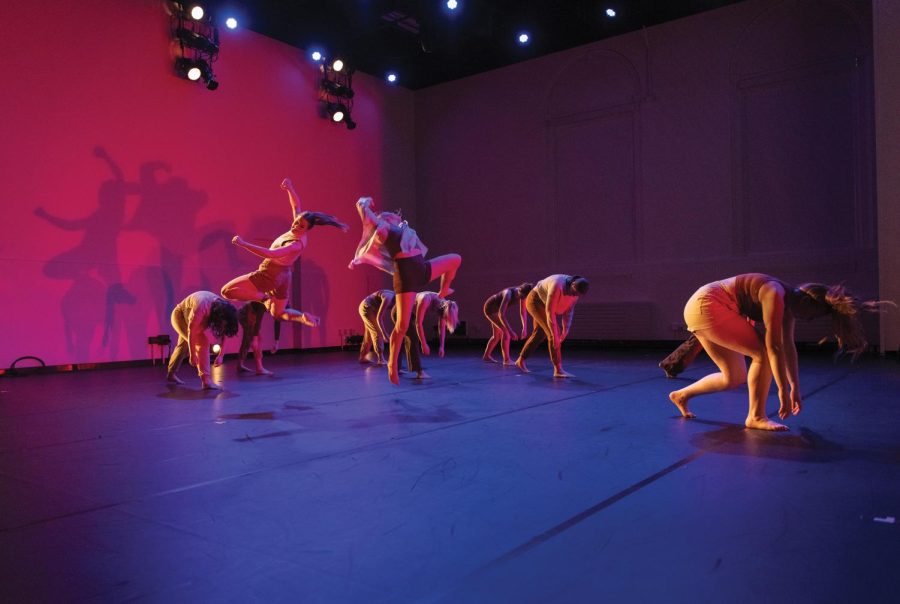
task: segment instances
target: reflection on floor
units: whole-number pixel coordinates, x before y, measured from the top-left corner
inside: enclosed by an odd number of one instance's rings
[[[699,362],[678,380],[668,380],[656,366],[660,351],[566,351],[566,368],[578,377],[553,381],[547,357],[534,355],[530,374],[480,361],[480,350],[463,348],[426,361],[430,380],[402,379],[400,388],[389,385],[384,369],[358,365],[353,352],[274,356],[266,360],[275,377],[235,374],[231,363],[223,371],[224,392],[204,392],[185,366],[186,386],[166,386],[159,366],[0,379],[0,601],[447,602],[890,602],[900,591],[900,435],[900,362],[866,357],[854,365],[821,357],[800,358],[805,407],[786,434],[745,431],[746,390],[712,395],[691,402],[698,419],[682,420],[667,399],[668,391],[711,370],[708,361]]]

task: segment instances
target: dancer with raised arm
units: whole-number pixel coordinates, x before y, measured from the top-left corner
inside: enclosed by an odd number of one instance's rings
[[[554,378],[575,377],[562,368],[561,346],[570,332],[575,304],[588,291],[589,283],[585,278],[576,275],[554,274],[538,282],[526,297],[526,308],[533,320],[532,333],[525,343],[515,364],[524,372],[529,372],[525,362],[530,353],[546,338],[548,342],[549,353],[554,369]]]
[[[520,338],[524,340],[527,332],[527,314],[525,301],[527,296],[534,287],[532,283],[523,283],[518,286],[506,288],[499,292],[490,296],[486,301],[483,308],[484,314],[491,324],[492,334],[488,342],[483,355],[483,360],[495,363],[497,362],[492,355],[497,344],[501,343],[501,352],[504,365],[512,364],[510,357],[510,342],[517,339],[516,334],[507,322],[506,313],[508,306],[513,303],[518,303],[520,320],[522,325]]]
[[[445,337],[447,330],[452,334],[456,329],[459,323],[459,310],[456,302],[440,297],[437,293],[427,291],[417,293],[415,300],[415,325],[422,352],[426,356],[430,356],[430,350],[424,330],[424,320],[429,312],[437,315],[438,319],[439,355],[443,359],[445,352]]]
[[[768,419],[766,405],[772,379],[777,383],[779,402],[778,416],[783,420],[800,412],[802,407],[794,329],[796,319],[809,320],[830,314],[833,332],[841,350],[856,356],[866,349],[867,343],[859,317],[862,311],[875,311],[888,302],[859,300],[842,286],[808,283],[794,287],[774,277],[759,273],[748,273],[704,285],[694,293],[685,306],[684,314],[687,327],[697,338],[720,371],[706,376],[684,388],[671,392],[669,398],[685,418],[696,417],[687,407],[692,397],[735,388],[747,382],[749,393],[749,409],[745,424],[747,428],[766,430],[788,430],[786,425]],[[764,341],[748,320],[764,324]],[[744,357],[751,357],[749,371]]]
[[[209,291],[198,291],[189,295],[175,306],[171,315],[171,323],[178,336],[178,341],[169,360],[167,375],[167,382],[178,384],[185,384],[176,374],[186,355],[192,366],[196,367],[203,389],[217,389],[221,387],[212,381],[210,363],[210,346],[214,343],[220,344],[220,352],[216,360],[216,365],[221,364],[224,347],[224,339],[235,335],[238,330],[237,310],[227,301]]]
[[[244,365],[249,350],[252,348],[254,356],[256,374],[270,376],[275,374],[263,367],[263,355],[260,338],[260,330],[263,319],[268,312],[265,306],[260,302],[249,302],[238,310],[238,321],[241,327],[242,337],[238,355],[237,366],[238,372],[250,372],[251,370]]]
[[[290,179],[285,178],[280,187],[287,192],[294,218],[290,230],[276,238],[268,248],[255,245],[248,242],[236,235],[232,240],[233,244],[263,258],[259,268],[254,272],[240,276],[227,283],[221,290],[222,296],[229,300],[252,301],[263,302],[273,317],[279,320],[299,322],[309,326],[318,326],[319,317],[287,307],[291,278],[291,267],[306,247],[308,231],[317,225],[333,226],[347,232],[348,227],[331,215],[317,212],[301,211],[299,198]]]
[[[395,385],[399,384],[398,359],[400,349],[410,324],[410,320],[417,293],[424,290],[428,283],[434,279],[440,278],[439,296],[446,299],[453,291],[450,286],[461,263],[461,257],[457,254],[447,254],[425,261],[427,249],[415,232],[401,216],[399,212],[375,212],[372,198],[363,197],[356,204],[363,227],[363,234],[350,268],[362,263],[369,264],[393,275],[397,319],[390,337],[388,368],[389,379]]]
[[[393,290],[382,289],[371,293],[362,300],[358,310],[364,326],[364,333],[359,355],[359,363],[365,363],[368,355],[371,351],[376,357],[376,365],[386,365],[383,353],[384,343],[387,339],[383,321],[386,314],[389,314],[394,307],[395,297]]]

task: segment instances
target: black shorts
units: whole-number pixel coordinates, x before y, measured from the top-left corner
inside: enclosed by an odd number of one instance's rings
[[[431,263],[426,261],[423,256],[420,254],[412,257],[394,258],[393,288],[396,294],[404,293],[419,292],[424,291],[427,285],[431,280]]]

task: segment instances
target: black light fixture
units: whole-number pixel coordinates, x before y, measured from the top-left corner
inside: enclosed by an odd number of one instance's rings
[[[172,26],[172,36],[177,45],[177,55],[175,61],[175,74],[190,81],[203,81],[209,90],[216,90],[219,84],[214,75],[212,64],[218,58],[219,48],[219,33],[210,16],[203,12],[198,5],[191,5],[178,1],[169,2]]]
[[[352,120],[351,115],[354,93],[352,86],[352,76],[353,70],[342,60],[336,59],[330,62],[323,62],[320,66],[321,78],[319,82],[318,95],[322,110],[322,114],[334,123],[343,123],[349,131],[356,128],[356,122]]]

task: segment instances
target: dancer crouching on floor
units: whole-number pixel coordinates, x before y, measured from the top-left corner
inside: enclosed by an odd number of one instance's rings
[[[376,364],[381,365],[386,364],[383,354],[384,343],[387,339],[383,322],[384,316],[394,308],[395,296],[392,290],[383,289],[371,293],[362,300],[358,310],[364,326],[364,333],[359,355],[359,363],[365,363],[369,353],[372,352],[376,358]]]
[[[860,311],[875,311],[887,302],[871,301],[861,302],[843,287],[809,283],[794,287],[774,277],[758,273],[749,273],[710,283],[697,290],[687,302],[684,313],[688,330],[695,334],[704,349],[720,370],[668,395],[685,418],[696,417],[688,409],[689,400],[696,396],[738,387],[747,382],[749,393],[749,409],[745,424],[747,428],[766,430],[788,430],[787,426],[768,419],[766,404],[773,376],[777,385],[780,404],[778,414],[781,419],[798,414],[802,408],[796,347],[794,341],[794,327],[796,318],[807,320],[829,315],[840,349],[856,356],[866,349],[867,343],[859,317]],[[765,324],[764,342],[748,319]],[[744,357],[751,357],[749,371]]]
[[[314,327],[319,323],[318,317],[286,307],[291,280],[291,267],[307,246],[307,232],[317,225],[333,226],[347,232],[348,227],[333,216],[317,212],[301,211],[299,198],[290,180],[285,178],[280,187],[288,193],[294,218],[291,229],[274,240],[269,248],[254,245],[235,235],[231,243],[263,258],[258,269],[251,273],[240,276],[227,283],[221,291],[223,297],[232,300],[264,302],[274,319],[297,322]]]
[[[506,319],[506,312],[509,305],[518,302],[520,319],[522,327],[520,336],[524,341],[527,331],[527,315],[525,301],[526,297],[534,287],[532,283],[524,283],[518,286],[507,288],[489,297],[486,301],[483,308],[484,314],[491,324],[492,333],[483,355],[483,360],[496,363],[492,355],[494,349],[500,342],[503,365],[511,364],[509,348],[511,341],[517,339]]]
[[[436,292],[419,292],[415,299],[415,311],[416,331],[421,347],[422,353],[426,356],[430,356],[430,350],[424,330],[424,319],[429,312],[436,313],[438,317],[439,355],[443,359],[445,352],[445,337],[447,330],[452,334],[456,329],[459,323],[459,314],[457,302],[440,297]]]
[[[395,385],[399,384],[398,360],[400,349],[410,325],[410,320],[417,293],[425,289],[428,283],[434,279],[440,277],[439,297],[446,298],[453,292],[450,286],[461,263],[461,257],[457,254],[447,254],[425,261],[427,248],[399,214],[394,212],[374,212],[372,198],[365,197],[356,202],[363,228],[363,235],[354,258],[349,267],[364,263],[370,264],[393,275],[397,319],[390,337],[388,368],[389,379]]]
[[[209,291],[198,291],[189,295],[174,308],[171,315],[171,323],[178,335],[178,341],[169,360],[167,375],[167,382],[178,384],[185,384],[176,374],[186,355],[192,366],[196,367],[203,389],[217,389],[221,387],[212,382],[210,363],[210,345],[216,342],[223,347],[225,337],[235,336],[238,329],[237,310],[227,301]],[[216,361],[217,366],[221,363],[222,353],[221,351]]]
[[[525,362],[530,353],[546,338],[548,342],[549,354],[554,367],[554,378],[566,378],[575,376],[562,370],[561,345],[570,333],[575,304],[588,291],[589,283],[584,277],[556,274],[547,277],[536,284],[526,298],[526,308],[532,318],[534,324],[531,335],[525,343],[515,364],[524,372],[529,372]],[[557,322],[561,319],[562,326]]]

